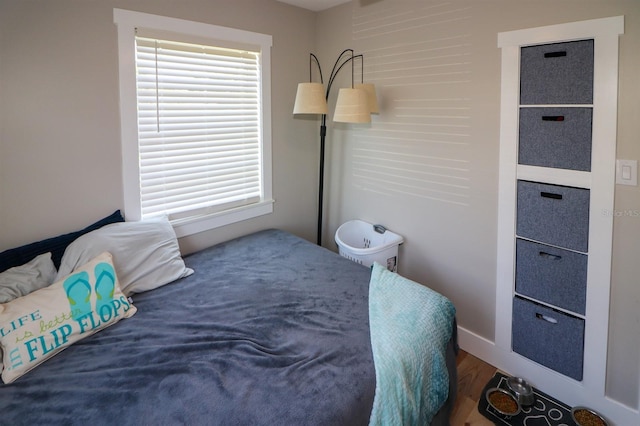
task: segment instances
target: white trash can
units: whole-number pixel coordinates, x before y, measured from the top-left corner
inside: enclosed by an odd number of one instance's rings
[[[337,230],[335,236],[335,240],[339,248],[340,255],[364,266],[370,266],[376,261],[388,269],[393,272],[397,272],[398,256],[398,247],[403,241],[403,237],[388,230],[383,225],[374,225],[361,220],[351,220],[341,225]]]

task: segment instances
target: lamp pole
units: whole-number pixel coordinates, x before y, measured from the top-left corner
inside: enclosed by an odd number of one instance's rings
[[[317,245],[321,246],[322,244],[323,211],[323,198],[324,176],[325,149],[326,129],[326,119],[327,115],[323,114],[321,118],[320,137],[320,153],[319,176],[319,183],[317,225]]]

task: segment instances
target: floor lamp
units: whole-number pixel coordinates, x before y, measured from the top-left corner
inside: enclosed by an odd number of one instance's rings
[[[325,90],[321,66],[317,57],[311,52],[309,63],[309,83],[299,83],[294,106],[294,115],[301,114],[321,114],[320,143],[319,187],[318,202],[317,244],[322,245],[323,203],[325,142],[326,136],[326,122],[328,111],[327,103],[333,83],[340,70],[347,64],[351,63],[351,88],[340,88],[333,117],[333,122],[356,123],[369,123],[371,119],[371,113],[378,113],[378,108],[374,84],[364,84],[363,77],[360,84],[354,84],[354,61],[359,58],[362,62],[362,71],[364,70],[363,55],[354,55],[353,49],[345,49],[338,57],[333,67]],[[312,83],[312,68],[314,61],[318,68],[321,83]]]

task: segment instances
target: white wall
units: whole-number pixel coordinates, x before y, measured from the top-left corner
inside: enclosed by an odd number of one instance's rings
[[[318,48],[327,69],[340,51],[348,46],[365,55],[365,79],[376,84],[383,109],[370,125],[335,125],[328,137],[331,153],[329,217],[325,229],[325,241],[330,241],[338,225],[355,217],[382,224],[406,237],[400,249],[399,272],[438,290],[454,300],[460,326],[479,343],[478,354],[500,365],[499,355],[480,351],[480,346],[493,347],[496,305],[496,253],[500,80],[500,51],[496,45],[499,32],[612,16],[625,15],[625,33],[620,39],[620,85],[618,133],[618,158],[640,159],[638,109],[640,93],[637,77],[640,64],[640,2],[633,0],[483,0],[457,0],[445,2],[436,0],[360,0],[320,13],[317,38],[325,43]],[[638,413],[640,362],[640,295],[638,254],[640,250],[640,188],[617,186],[616,207],[610,334],[608,345],[607,396]],[[348,77],[341,76],[342,84],[348,84]]]
[[[182,250],[191,251],[232,237],[268,227],[284,228],[311,240],[315,239],[315,223],[317,175],[308,171],[316,169],[318,148],[312,137],[316,132],[314,121],[293,119],[292,111],[297,83],[308,79],[308,54],[315,44],[315,14],[274,0],[120,0],[0,0],[0,250],[80,228],[122,207],[123,201],[118,99],[118,66],[116,26],[113,22],[113,8],[127,9],[232,27],[272,35],[273,188],[276,201],[273,214],[181,240]]]

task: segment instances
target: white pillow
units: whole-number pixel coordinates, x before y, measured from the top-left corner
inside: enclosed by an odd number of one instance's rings
[[[132,294],[151,290],[192,274],[193,270],[186,267],[180,253],[176,236],[172,226],[166,218],[135,222],[123,222],[111,224],[81,236],[68,246],[62,259],[58,274],[58,279],[69,274],[78,267],[104,251],[108,251],[113,255],[114,263],[123,293],[128,296]]]
[[[0,273],[0,303],[6,303],[12,300],[26,295],[34,291],[47,286],[53,283],[56,277],[56,270],[49,252],[36,257],[24,265],[14,267]]]
[[[74,343],[103,329],[135,314],[136,309],[121,292],[110,253],[103,253],[77,270],[71,275],[47,287],[38,290],[0,306],[0,346],[6,355],[2,376],[3,383],[10,383]]]

